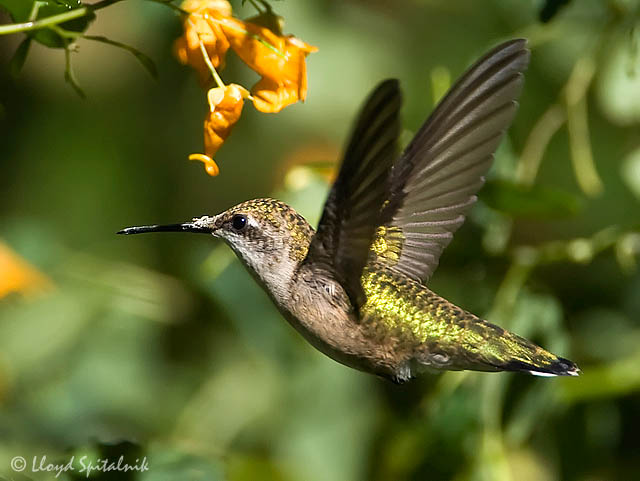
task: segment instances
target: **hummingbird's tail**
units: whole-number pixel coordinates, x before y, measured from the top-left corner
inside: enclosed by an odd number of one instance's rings
[[[524,338],[485,321],[479,321],[476,326],[485,331],[492,331],[492,335],[486,337],[483,343],[477,347],[483,364],[488,364],[489,370],[510,371],[523,372],[542,377],[565,376],[579,376],[580,370],[575,363],[567,359],[557,356]]]
[[[580,374],[580,370],[574,362],[565,358],[557,357],[547,365],[537,365],[530,363],[517,360],[510,361],[500,366],[496,366],[501,370],[524,372],[537,376],[543,377],[566,376],[577,376]]]

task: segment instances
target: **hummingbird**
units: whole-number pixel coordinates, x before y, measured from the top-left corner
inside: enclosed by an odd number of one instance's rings
[[[397,79],[384,80],[367,99],[355,124],[336,179],[329,193],[316,231],[291,206],[270,197],[246,201],[217,215],[197,217],[186,223],[129,227],[117,233],[185,232],[206,234],[224,240],[267,293],[288,322],[313,346],[339,363],[401,384],[428,370],[518,371],[540,376],[577,376],[580,370],[574,362],[557,356],[522,337],[469,313],[430,290],[427,284],[439,262],[439,258],[475,201],[504,133],[514,117],[530,55],[524,39],[514,39],[496,47],[471,66],[443,98],[402,153],[399,146],[401,95]]]

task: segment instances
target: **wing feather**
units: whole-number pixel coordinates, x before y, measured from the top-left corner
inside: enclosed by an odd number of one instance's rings
[[[388,80],[381,83],[369,97],[359,116],[347,147],[338,176],[328,196],[317,231],[312,240],[305,262],[322,264],[331,269],[345,288],[356,305],[363,296],[359,277],[368,258],[368,249],[378,223],[380,211],[387,196],[391,167],[399,152],[397,145],[400,127],[399,112],[401,105],[401,94],[396,80]]]
[[[372,244],[370,262],[381,262],[393,269],[421,282],[427,282],[437,267],[440,255],[464,221],[466,212],[476,201],[476,194],[484,182],[484,177],[492,162],[494,153],[517,110],[517,101],[523,84],[523,73],[528,64],[529,54],[524,40],[518,39],[500,45],[479,60],[452,88],[418,132],[392,169],[388,199],[381,212],[380,225]],[[395,254],[390,256],[381,246]]]
[[[316,233],[311,243],[305,262],[330,269],[345,288],[355,306],[360,307],[366,300],[359,280],[367,263],[379,263],[421,282],[426,282],[437,267],[440,255],[464,221],[466,211],[474,204],[496,150],[515,113],[529,54],[524,40],[514,40],[500,45],[486,55],[467,71],[439,104],[401,156],[397,158],[401,96],[395,79],[383,82],[370,96],[360,114],[344,156],[338,177],[330,192]]]

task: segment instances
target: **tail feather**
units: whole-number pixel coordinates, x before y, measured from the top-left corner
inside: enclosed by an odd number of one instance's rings
[[[567,376],[579,376],[580,370],[576,363],[568,359],[559,357],[530,341],[518,335],[487,322],[481,320],[469,325],[475,333],[483,333],[482,342],[477,344],[479,362],[489,366],[491,370],[524,372],[532,375],[544,377]]]
[[[557,357],[557,360],[553,361],[547,365],[534,364],[517,360],[511,360],[503,364],[494,366],[502,370],[510,371],[525,372],[535,376],[544,377],[567,376],[579,376],[580,370],[578,366],[573,362],[565,358]]]

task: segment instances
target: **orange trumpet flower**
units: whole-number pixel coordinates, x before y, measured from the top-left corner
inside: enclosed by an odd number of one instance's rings
[[[282,34],[282,19],[274,14],[270,9],[251,19],[244,21],[233,18],[230,3],[226,0],[185,0],[180,8],[189,13],[184,24],[184,34],[175,43],[176,55],[182,63],[192,66],[198,73],[201,85],[206,87],[213,78],[218,86],[207,91],[210,111],[204,122],[204,134],[205,154],[190,154],[189,159],[202,161],[208,174],[213,176],[218,175],[219,169],[213,158],[241,116],[244,99],[251,99],[256,109],[263,112],[272,113],[278,112],[288,105],[305,100],[307,91],[306,65],[305,60],[308,54],[318,49],[293,36]],[[233,49],[244,62],[262,77],[253,87],[250,95],[246,89],[236,84],[225,85],[216,70],[223,68],[226,54],[229,48]]]
[[[305,57],[310,53],[318,51],[318,49],[293,36],[286,36],[251,21],[244,22],[233,18],[223,18],[217,20],[229,42],[231,47],[246,64],[263,77],[251,90],[254,105],[257,110],[268,113],[274,113],[299,100],[304,101],[306,97],[307,86]]]

